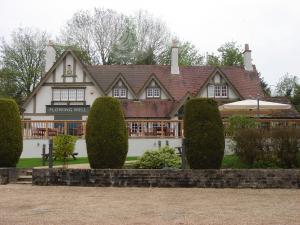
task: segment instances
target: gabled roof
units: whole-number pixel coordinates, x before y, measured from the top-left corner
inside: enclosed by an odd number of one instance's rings
[[[123,73],[119,73],[119,74],[115,79],[113,83],[111,83],[111,84],[106,91],[106,94],[108,94],[115,86],[119,81],[123,81],[122,82],[127,88],[134,96],[135,98],[135,94],[129,83],[127,82],[125,77],[121,74]]]
[[[234,92],[236,95],[237,96],[240,98],[242,97],[238,90],[236,88],[231,82],[228,78],[226,74],[221,70],[220,69],[219,67],[215,67],[217,68],[208,76],[206,81],[199,89],[198,94],[205,88],[206,88],[207,85],[211,79],[213,77],[217,74],[219,74],[227,83]]]
[[[82,63],[75,53],[69,48],[62,54],[52,66],[47,73],[43,76],[41,80],[35,88],[27,98],[22,107],[25,108],[29,103],[32,99],[34,95],[38,92],[43,85],[49,78],[52,74],[52,73],[57,67],[64,59],[68,54],[70,54],[74,57],[76,61],[82,68],[86,73],[87,71],[87,76],[89,76],[89,77],[96,86],[101,93],[104,93],[103,89],[101,89],[101,87],[94,78],[94,77],[90,75],[89,71],[86,69],[86,65]]]
[[[153,74],[154,74],[161,84],[168,92],[175,101],[179,101],[189,92],[194,96],[198,94],[199,90],[205,83],[209,77],[216,69],[216,67],[210,66],[180,66],[180,75],[174,75],[170,74],[170,66],[166,65],[101,65],[97,66],[86,66],[90,73],[105,92],[115,80],[119,73],[122,73],[128,83],[137,96],[141,89]],[[263,92],[260,86],[260,81],[257,72],[250,72],[240,67],[234,66],[222,67],[218,68],[226,77],[228,80],[241,96],[244,99],[258,95],[263,96]]]

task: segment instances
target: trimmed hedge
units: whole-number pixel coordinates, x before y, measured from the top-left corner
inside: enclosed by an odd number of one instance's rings
[[[86,133],[86,141],[88,157],[91,168],[122,168],[125,162],[128,149],[128,136],[127,129],[122,110],[119,100],[111,97],[100,97],[95,100],[89,113],[87,122]]]
[[[18,107],[15,101],[11,99],[0,98],[0,167],[15,167],[18,162],[22,152],[23,144],[22,136],[21,121]]]
[[[223,125],[219,110],[217,104],[213,99],[196,98],[188,100],[185,106],[184,121],[185,137],[186,141],[185,147],[187,160],[189,164],[191,169],[217,169],[221,167],[222,161],[224,154],[225,141],[224,134]]]

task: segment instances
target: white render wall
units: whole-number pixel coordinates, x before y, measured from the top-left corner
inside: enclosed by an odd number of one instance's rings
[[[146,150],[150,150],[157,149],[160,141],[162,147],[166,146],[166,142],[169,141],[169,146],[174,148],[182,146],[182,139],[141,139],[135,139],[131,138],[133,139],[129,139],[129,143],[128,156],[141,156]],[[49,144],[48,146],[49,140],[33,139],[28,139],[23,141],[23,152],[20,158],[37,158],[41,157],[43,144],[46,144],[46,153],[48,153]],[[78,157],[87,157],[86,144],[84,139],[80,139],[76,141],[75,152],[79,153]],[[225,143],[225,154],[232,154],[231,145],[231,140],[226,138]]]
[[[159,145],[159,140],[161,143],[161,147],[167,146],[166,145],[167,140],[172,148],[179,147],[181,146],[182,139],[129,139],[128,157],[129,156],[141,156],[146,150],[157,149]],[[25,139],[27,140],[23,140],[23,152],[21,156],[21,158],[36,158],[41,157],[43,144],[46,144],[46,153],[48,153],[49,144],[49,140],[33,139]],[[76,143],[75,148],[75,152],[79,153],[78,157],[87,157],[86,144],[85,140],[83,139],[79,139]]]

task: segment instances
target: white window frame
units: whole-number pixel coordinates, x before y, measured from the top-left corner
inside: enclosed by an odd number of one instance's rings
[[[160,88],[153,88],[153,97],[156,98],[160,98],[161,95]]]
[[[208,91],[207,89],[208,98],[214,98],[215,96],[215,85],[208,85]]]
[[[61,94],[60,89],[53,89],[52,96],[53,101],[60,101],[61,99]]]
[[[83,88],[53,88],[52,91],[52,101],[57,102],[70,102],[68,101],[76,102],[80,102],[85,101],[85,89]],[[72,91],[73,96],[71,99],[70,97]]]
[[[228,86],[226,85],[222,85],[221,90],[221,97],[223,98],[227,98],[228,96]]]
[[[154,93],[153,92],[153,88],[147,88],[146,93],[147,98],[153,98]]]
[[[114,88],[113,91],[113,97],[120,98],[127,98],[127,89],[123,87],[122,88],[120,87],[116,87],[118,88]]]
[[[119,88],[119,97],[122,98],[127,98],[127,89],[125,88]]]
[[[118,88],[114,88],[113,91],[113,97],[117,97],[118,99],[119,95],[119,89]]]
[[[146,97],[149,98],[160,98],[161,96],[161,92],[160,88],[154,87],[148,87],[146,91]]]
[[[77,89],[73,88],[70,88],[68,91],[68,97],[69,101],[76,101],[77,99]]]
[[[208,84],[207,94],[208,98],[228,98],[228,86],[227,84],[217,85],[210,84],[209,86]]]
[[[85,89],[81,88],[78,88],[76,92],[76,97],[77,101],[85,101]]]

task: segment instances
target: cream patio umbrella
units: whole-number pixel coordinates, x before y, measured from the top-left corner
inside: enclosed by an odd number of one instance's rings
[[[229,103],[219,106],[219,110],[222,111],[223,111],[230,110],[228,111],[235,110],[275,110],[290,109],[291,107],[291,105],[289,104],[285,104],[272,102],[259,100],[258,100],[249,99],[245,100]]]

